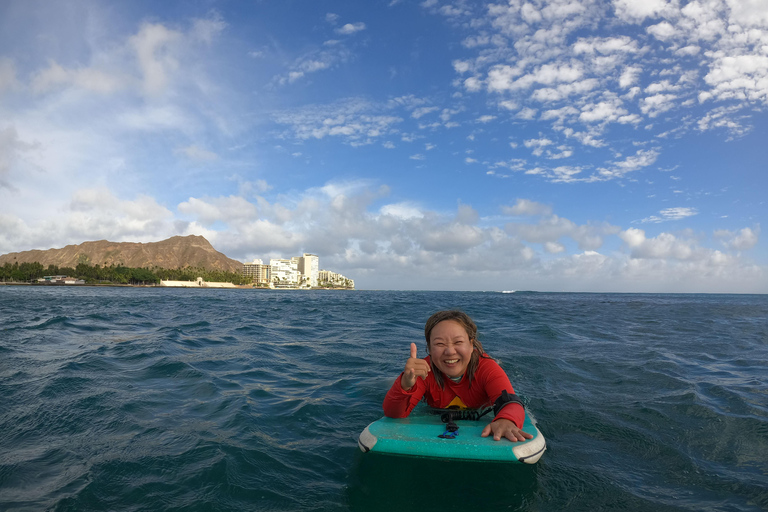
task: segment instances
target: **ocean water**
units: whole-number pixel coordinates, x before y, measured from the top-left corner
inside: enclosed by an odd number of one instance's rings
[[[371,511],[519,510],[768,511],[768,295],[679,295],[333,291],[280,291],[0,286],[0,510]],[[355,443],[360,430],[381,416],[381,400],[407,359],[412,340],[424,356],[423,323],[433,311],[460,307],[476,319],[485,350],[498,360],[534,414],[549,447],[537,466],[446,462],[362,454]]]

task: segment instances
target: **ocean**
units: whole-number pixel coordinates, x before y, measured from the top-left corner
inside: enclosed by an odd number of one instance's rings
[[[5,511],[462,511],[510,510],[533,511],[768,511],[768,295],[692,295],[380,291],[284,291],[76,287],[0,286],[0,510]],[[423,324],[432,312],[459,307],[475,318],[485,350],[502,365],[547,439],[548,449],[537,465],[435,461],[360,453],[355,440],[366,425],[382,416],[381,401],[406,361],[412,341],[424,356]]]

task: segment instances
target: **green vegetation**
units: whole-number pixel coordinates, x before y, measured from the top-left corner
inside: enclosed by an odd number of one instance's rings
[[[199,277],[208,282],[228,282],[238,285],[249,284],[250,280],[238,273],[189,267],[178,269],[166,269],[157,267],[149,268],[132,268],[119,265],[114,265],[102,267],[98,265],[92,266],[82,260],[75,268],[50,265],[46,268],[40,263],[7,263],[0,268],[0,281],[31,282],[46,276],[61,275],[85,280],[89,284],[132,284],[137,285],[156,284],[163,280],[194,281]]]
[[[322,281],[318,282],[318,288],[331,289],[353,289],[353,283],[351,279],[346,278],[342,280],[332,281]]]

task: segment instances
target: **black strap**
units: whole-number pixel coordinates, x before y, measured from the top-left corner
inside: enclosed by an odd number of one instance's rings
[[[524,407],[525,405],[520,397],[513,393],[509,393],[507,390],[503,390],[501,395],[498,397],[493,406],[494,416],[498,415],[502,408],[512,403],[516,403]]]
[[[494,410],[492,408],[488,408],[484,410],[459,409],[443,411],[440,411],[441,420],[443,423],[447,423],[459,420],[465,420],[478,421],[483,416]]]

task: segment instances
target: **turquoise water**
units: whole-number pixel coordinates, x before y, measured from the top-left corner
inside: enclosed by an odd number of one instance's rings
[[[615,510],[767,510],[768,498],[768,296],[402,292],[277,291],[0,286],[0,510],[272,510],[276,511]],[[548,450],[536,466],[445,462],[360,454],[355,441],[361,429],[380,416],[383,397],[408,356],[410,341],[417,342],[423,355],[423,323],[435,309],[461,307],[476,319],[485,349],[503,365],[518,393],[525,397],[548,441]]]

